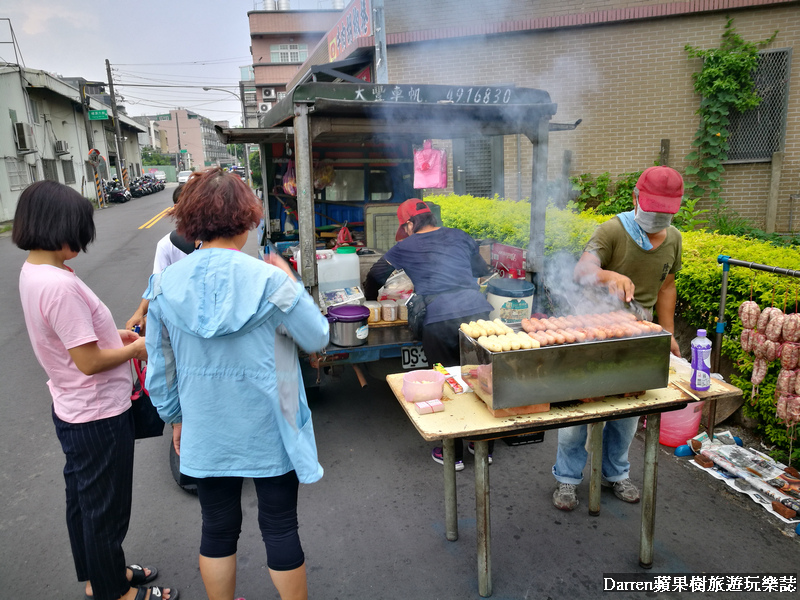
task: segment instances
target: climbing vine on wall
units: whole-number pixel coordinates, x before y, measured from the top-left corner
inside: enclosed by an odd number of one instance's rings
[[[690,58],[702,58],[702,68],[692,75],[695,90],[702,98],[700,107],[697,112],[702,118],[693,142],[695,149],[685,158],[692,163],[686,169],[686,174],[696,176],[687,186],[687,196],[702,197],[707,191],[718,215],[724,203],[721,195],[725,161],[729,147],[729,115],[732,109],[743,112],[757,107],[761,101],[756,90],[754,78],[758,57],[758,49],[771,43],[777,36],[777,29],[770,38],[757,42],[747,42],[735,31],[732,17],[727,22],[720,47],[706,50],[689,45],[684,46]]]

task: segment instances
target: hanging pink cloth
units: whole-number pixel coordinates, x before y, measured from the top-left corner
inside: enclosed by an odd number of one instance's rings
[[[414,151],[414,189],[441,188],[447,188],[447,162],[446,151],[433,148],[431,140],[425,140],[422,148]]]

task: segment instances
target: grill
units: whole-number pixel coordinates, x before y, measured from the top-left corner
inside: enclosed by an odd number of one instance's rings
[[[666,332],[635,337],[550,346],[535,349],[500,352],[491,352],[459,331],[462,378],[487,405],[491,410],[510,409],[531,405],[560,402],[635,392],[666,387],[669,379],[670,334]]]

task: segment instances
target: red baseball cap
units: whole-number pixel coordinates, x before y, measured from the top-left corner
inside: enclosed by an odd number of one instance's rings
[[[681,175],[674,169],[664,166],[656,166],[645,169],[636,184],[639,205],[643,211],[663,213],[676,214],[679,210],[684,191],[684,183]]]
[[[425,202],[417,198],[412,198],[398,205],[397,214],[400,225],[396,234],[396,242],[408,237],[404,229],[405,223],[409,221],[412,216],[432,212]]]

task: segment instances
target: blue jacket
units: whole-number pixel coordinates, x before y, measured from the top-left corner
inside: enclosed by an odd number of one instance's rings
[[[201,249],[151,277],[144,297],[150,301],[146,337],[148,360],[146,388],[165,423],[182,423],[180,472],[195,477],[275,477],[295,469],[300,482],[310,483],[321,478],[323,470],[318,461],[310,410],[305,395],[295,343],[309,353],[327,346],[329,325],[301,284],[269,264],[231,249]]]

